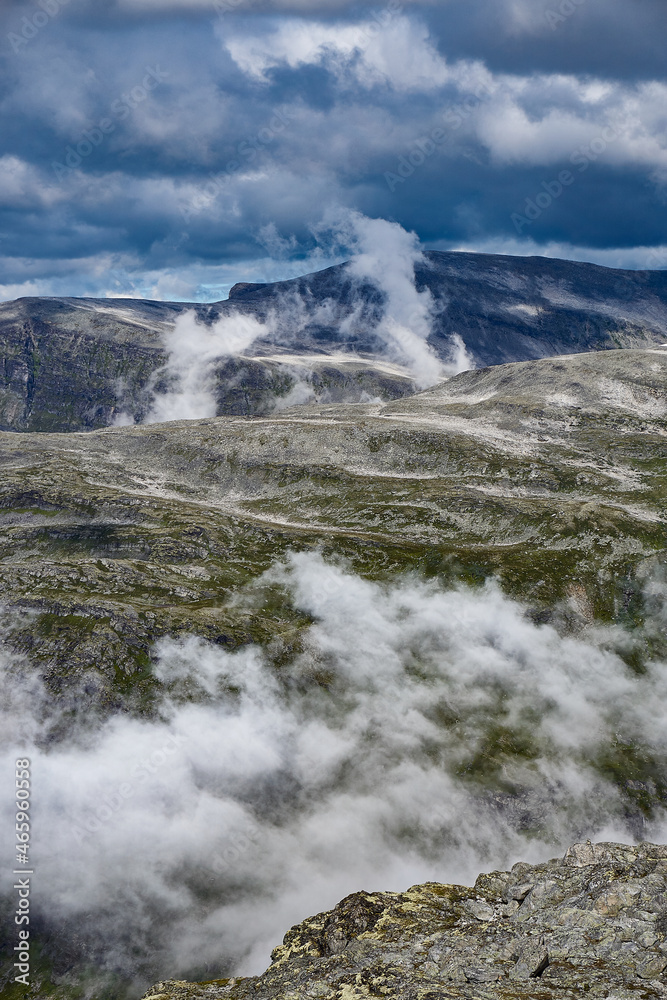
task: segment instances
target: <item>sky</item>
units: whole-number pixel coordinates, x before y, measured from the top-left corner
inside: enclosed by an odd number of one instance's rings
[[[371,5],[330,0],[1,0],[0,22],[0,300],[27,295],[126,296],[201,302],[224,298],[235,281],[269,281],[304,273],[346,258],[342,220],[351,212],[397,222],[428,248],[555,256],[621,267],[667,268],[667,10],[664,0],[384,0]]]

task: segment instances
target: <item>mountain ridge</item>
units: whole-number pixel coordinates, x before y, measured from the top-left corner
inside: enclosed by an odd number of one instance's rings
[[[262,322],[273,312],[279,319],[278,330],[259,335],[247,349],[225,352],[224,343],[210,367],[218,415],[267,415],[302,382],[304,400],[342,402],[377,396],[386,400],[415,391],[408,367],[392,378],[378,371],[378,360],[400,362],[376,329],[383,307],[383,293],[367,281],[352,280],[346,263],[282,282],[235,285],[236,293],[225,301],[207,304],[128,299],[24,298],[0,305],[0,427],[7,430],[61,431],[88,430],[113,424],[123,413],[125,421],[144,421],[155,398],[168,390],[169,334],[178,315],[191,309],[200,324],[225,323],[237,315]],[[594,350],[651,347],[667,340],[667,271],[623,271],[587,264],[543,258],[426,251],[414,270],[417,291],[430,291],[434,306],[429,344],[435,358],[449,359],[454,337],[461,337],[472,368]],[[358,366],[352,379],[335,356],[348,353]],[[276,356],[297,354],[304,360],[299,370]]]

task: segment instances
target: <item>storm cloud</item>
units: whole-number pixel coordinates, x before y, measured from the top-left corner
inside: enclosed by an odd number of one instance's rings
[[[236,280],[269,280],[297,275],[317,253],[323,265],[334,259],[317,239],[326,213],[349,210],[398,223],[428,247],[557,255],[637,268],[665,266],[667,143],[665,128],[664,13],[660,0],[539,0],[449,0],[445,3],[380,0],[375,4],[298,0],[44,0],[6,3],[0,13],[1,67],[4,83],[0,153],[0,297],[31,294],[135,295],[188,300],[222,298]],[[267,226],[275,235],[267,248]]]

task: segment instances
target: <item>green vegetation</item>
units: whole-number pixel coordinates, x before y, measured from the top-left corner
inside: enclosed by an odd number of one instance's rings
[[[495,577],[506,592],[526,603],[533,618],[575,630],[595,621],[642,629],[645,617],[644,568],[666,559],[665,498],[667,421],[659,403],[667,385],[667,354],[654,351],[611,352],[468,372],[439,389],[377,407],[311,406],[255,421],[232,418],[72,435],[2,435],[0,447],[4,470],[0,501],[4,540],[0,546],[0,586],[5,603],[39,612],[36,622],[11,631],[10,642],[42,665],[55,692],[60,678],[96,671],[111,705],[150,702],[150,652],[156,637],[192,632],[231,648],[249,642],[269,643],[275,634],[300,633],[309,620],[277,593],[264,608],[236,598],[290,550],[319,548],[327,557],[346,559],[352,570],[370,579],[387,580],[402,572],[440,579],[444,585],[479,585]],[[652,634],[623,655],[639,671],[643,655],[661,649],[661,637]],[[610,409],[600,386],[612,386],[628,404]],[[482,403],[467,402],[477,392]]]
[[[257,583],[262,575],[291,551],[316,549],[369,580],[393,581],[400,573],[475,588],[497,579],[504,592],[522,602],[533,620],[576,635],[596,623],[621,625],[630,635],[617,649],[632,671],[642,673],[649,658],[667,653],[666,634],[649,626],[647,583],[664,572],[666,562],[667,419],[659,404],[667,392],[667,353],[626,351],[585,358],[546,362],[468,373],[429,393],[383,406],[312,406],[257,420],[229,418],[78,434],[0,434],[0,524],[0,598],[8,610],[4,639],[40,671],[53,698],[66,704],[73,691],[92,719],[119,710],[150,717],[161,689],[153,673],[154,642],[164,636],[197,635],[230,650],[254,642],[267,648],[277,671],[287,671],[312,621],[280,586]],[[529,764],[540,751],[533,743],[529,718],[511,726],[500,711],[449,766],[464,781],[501,794],[513,794],[512,764]],[[664,763],[647,748],[619,739],[591,767],[621,790],[630,815],[649,817],[667,794]],[[81,991],[43,968],[30,994],[5,987],[6,1000],[79,1000]],[[627,406],[608,405],[600,387],[610,382],[626,387]],[[454,730],[463,723],[435,705],[433,720]],[[641,392],[653,392],[659,387],[656,406],[641,408]],[[532,389],[519,384],[529,370]],[[462,396],[486,396],[479,404]],[[325,669],[315,681],[327,685]]]

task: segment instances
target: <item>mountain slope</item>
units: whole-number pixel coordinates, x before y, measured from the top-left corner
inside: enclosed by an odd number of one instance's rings
[[[591,264],[538,257],[524,257],[456,252],[427,251],[415,269],[417,288],[430,291],[437,305],[432,340],[439,357],[446,357],[452,334],[460,335],[477,367],[575,352],[633,346],[645,346],[667,337],[667,271],[624,271]],[[265,315],[269,308],[291,294],[321,302],[330,298],[350,307],[355,300],[355,283],[348,274],[346,264],[303,277],[270,285],[238,285],[229,295],[234,307]],[[336,328],[315,324],[300,336],[299,347],[312,349],[339,340]],[[377,349],[376,340],[360,336],[353,346],[360,351]],[[366,300],[373,300],[369,286],[365,286]],[[216,303],[213,311],[226,308]]]
[[[267,569],[290,548],[320,547],[349,557],[357,570],[376,578],[407,568],[475,582],[495,574],[507,590],[544,608],[581,617],[633,622],[641,612],[642,575],[652,558],[664,558],[667,419],[667,349],[604,352],[513,364],[464,373],[427,392],[385,404],[297,407],[270,418],[215,418],[73,435],[1,434],[3,548],[0,564],[0,598],[13,605],[40,611],[36,621],[15,633],[14,642],[46,665],[56,692],[94,675],[98,700],[118,702],[118,673],[143,676],[152,639],[169,632],[194,632],[230,645],[267,638],[280,622],[298,631],[299,620],[286,607],[252,617],[235,609],[232,593]]]
[[[190,308],[204,324],[240,315],[264,321],[272,312],[280,318],[276,330],[258,338],[245,350],[225,356],[225,350],[211,367],[218,414],[267,415],[300,385],[303,400],[358,401],[368,398],[392,399],[415,391],[409,371],[400,365],[376,327],[383,308],[383,294],[369,282],[353,280],[347,264],[273,285],[236,285],[227,301],[211,304],[145,302],[132,299],[23,299],[0,305],[0,427],[10,430],[49,431],[88,430],[107,426],[124,413],[126,420],[143,421],[155,395],[168,391],[166,340],[178,315]],[[430,290],[435,305],[431,346],[441,360],[450,357],[453,336],[462,337],[472,364],[479,367],[575,352],[656,345],[667,340],[667,272],[627,272],[567,261],[461,253],[428,252],[416,269],[417,288]]]
[[[374,873],[372,885],[397,889],[429,878],[460,881],[470,850],[500,866],[530,850],[533,858],[611,825],[625,836],[655,840],[667,801],[664,734],[667,435],[667,348],[592,352],[467,371],[425,392],[384,403],[308,405],[253,419],[232,416],[65,434],[0,432],[0,602],[3,606],[0,660],[7,698],[1,725],[49,780],[41,785],[38,868],[44,880],[34,917],[41,964],[33,996],[78,1000],[93,980],[92,996],[135,997],[159,976],[201,979],[230,975],[252,947],[267,955],[281,928],[368,883],[353,865]],[[359,957],[354,913],[345,904],[292,934],[276,966],[257,981],[159,987],[167,997],[242,996],[251,986],[279,996],[287,980],[321,971],[344,996],[346,971],[311,954],[308,935],[337,942],[353,920],[342,963]],[[498,951],[500,985],[477,980],[485,935],[462,943],[472,961],[437,961],[415,980],[411,936],[393,942],[405,959],[396,989],[419,996],[531,996],[511,973],[519,960]],[[603,977],[633,989],[656,962],[643,924],[632,963],[582,966],[576,933],[569,941],[593,991]],[[400,907],[428,905],[429,887],[406,897],[372,894],[395,932]],[[471,891],[445,889],[459,940]],[[532,903],[511,924],[513,941],[536,916]],[[6,905],[0,945],[13,941],[12,906]],[[628,862],[634,878],[647,874],[644,856]],[[529,927],[547,934],[548,906]],[[548,869],[538,892],[565,873]],[[498,942],[505,946],[505,917],[498,911]],[[399,867],[373,868],[389,852]],[[11,959],[0,970],[0,984],[12,978]],[[564,972],[554,944],[552,974]],[[385,964],[384,943],[371,962]],[[59,907],[66,886],[72,909]],[[406,875],[417,856],[421,875]]]

